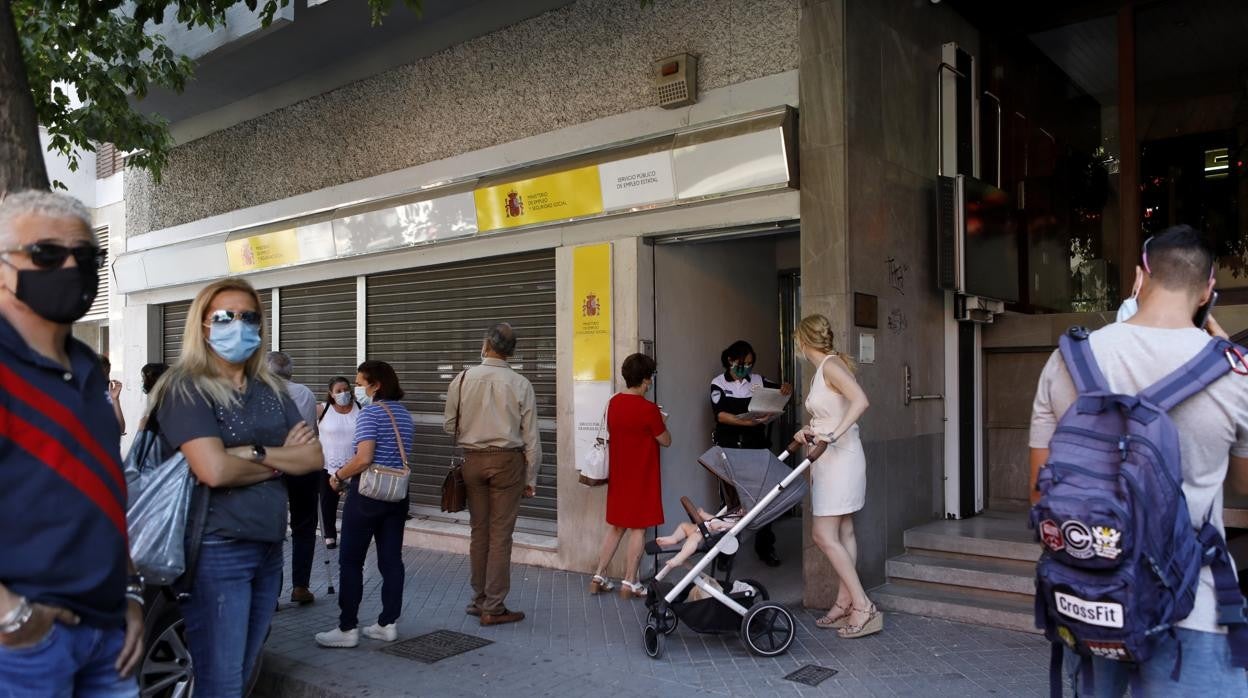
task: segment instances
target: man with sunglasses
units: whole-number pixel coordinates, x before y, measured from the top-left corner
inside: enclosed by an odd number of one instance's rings
[[[143,653],[143,587],[129,560],[125,514],[126,492],[118,449],[120,430],[107,399],[107,379],[94,352],[70,335],[71,324],[86,313],[95,298],[104,255],[95,242],[89,213],[76,199],[60,193],[29,191],[0,197],[0,468],[0,622],[0,695],[68,695],[109,698],[139,695],[133,673]]]
[[[1227,338],[1226,333],[1210,314],[1203,328],[1195,325],[1198,309],[1211,300],[1216,260],[1197,232],[1188,226],[1175,226],[1146,241],[1137,270],[1138,310],[1125,319],[1092,332],[1087,341],[1112,393],[1135,395],[1164,378],[1196,356],[1210,342],[1210,335]],[[1241,492],[1248,492],[1248,378],[1229,372],[1168,412],[1178,432],[1184,491],[1191,520],[1198,527],[1208,520],[1225,536],[1223,517],[1223,483]],[[1219,595],[1210,566],[1204,566],[1195,594],[1195,607],[1146,662],[1137,664],[1143,695],[1191,695],[1248,696],[1244,669],[1233,665],[1225,627],[1219,623]],[[1032,503],[1040,499],[1035,484],[1050,455],[1049,445],[1060,419],[1079,397],[1060,352],[1054,352],[1041,374],[1033,408],[1030,434]],[[1092,671],[1097,696],[1124,696],[1133,665],[1096,657]],[[1049,547],[1070,544],[1055,534]],[[1228,361],[1241,362],[1238,357],[1228,354]]]

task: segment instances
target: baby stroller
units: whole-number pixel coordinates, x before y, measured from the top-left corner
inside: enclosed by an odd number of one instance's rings
[[[814,445],[803,462],[791,471],[782,462],[800,450],[801,444],[795,440],[779,457],[765,450],[744,450],[713,447],[699,458],[699,462],[717,477],[737,489],[745,514],[728,530],[716,534],[709,529],[688,497],[682,497],[681,502],[702,537],[698,550],[706,553],[679,582],[673,584],[663,581],[667,566],[648,582],[646,603],[648,611],[642,638],[648,655],[656,660],[663,655],[666,636],[674,632],[680,620],[697,633],[738,632],[750,651],[761,656],[776,656],[786,652],[795,637],[795,623],[792,615],[783,605],[769,601],[765,587],[753,580],[732,580],[731,558],[739,548],[741,535],[769,523],[801,501],[807,490],[806,471],[828,446],[822,442]],[[713,579],[713,567],[720,556],[729,556],[722,581]],[[657,556],[675,553],[676,549],[663,549],[653,541],[647,543],[647,552]],[[696,586],[705,594],[704,598],[689,600],[690,591]]]

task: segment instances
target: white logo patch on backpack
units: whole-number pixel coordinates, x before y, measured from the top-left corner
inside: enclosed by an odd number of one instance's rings
[[[1063,615],[1090,625],[1111,628],[1124,628],[1123,605],[1118,603],[1089,601],[1055,590],[1054,597],[1056,610]]]

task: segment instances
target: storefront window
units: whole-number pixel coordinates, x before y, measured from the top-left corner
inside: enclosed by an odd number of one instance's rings
[[[1021,302],[1008,306],[1013,311],[1031,313],[1102,311],[1118,303],[1120,153],[1117,84],[1117,33],[1114,15],[1077,18],[1055,26],[1051,18],[1008,17],[993,31],[985,32],[981,84],[987,92],[981,100],[981,172],[990,183],[995,177],[1013,198],[1019,236]]]
[[[1144,238],[1173,224],[1186,223],[1206,233],[1218,259],[1217,282],[1226,300],[1246,301],[1227,297],[1226,290],[1248,289],[1248,210],[1245,187],[1248,179],[1240,175],[1244,164],[1244,146],[1248,136],[1248,43],[1243,40],[1243,27],[1248,25],[1248,7],[1241,3],[1218,0],[1173,0],[1139,6],[1135,16],[1136,44],[1136,118],[1140,148],[1140,228]]]

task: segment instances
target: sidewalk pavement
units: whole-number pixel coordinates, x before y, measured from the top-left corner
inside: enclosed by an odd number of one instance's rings
[[[258,696],[374,697],[405,696],[645,696],[958,696],[1037,696],[1047,692],[1048,646],[1040,636],[899,614],[886,614],[884,632],[869,638],[845,641],[813,624],[818,613],[788,603],[799,624],[796,640],[786,654],[775,658],[756,657],[744,647],[738,635],[700,635],[682,626],[669,636],[665,656],[657,661],[647,657],[641,641],[646,612],[643,600],[623,600],[617,594],[589,595],[587,575],[536,567],[515,566],[508,608],[525,611],[527,618],[520,623],[485,628],[463,611],[470,598],[468,557],[410,547],[404,550],[406,573],[403,614],[399,624],[400,641],[444,629],[491,640],[485,647],[429,664],[380,652],[383,643],[363,638],[356,649],[319,649],[312,636],[337,625],[337,596],[326,595],[325,551],[319,548],[312,577],[316,603],[305,607],[290,606],[288,586],[268,640]],[[370,554],[360,615],[361,626],[373,623],[380,608],[380,579]],[[785,676],[809,663],[838,671],[815,688],[785,680]]]

